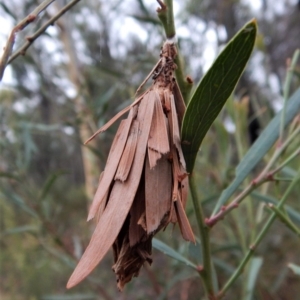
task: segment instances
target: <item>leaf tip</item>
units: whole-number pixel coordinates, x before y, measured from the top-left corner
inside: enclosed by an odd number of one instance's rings
[[[66,286],[67,289],[71,289],[72,288],[79,283],[78,280],[74,280],[77,278],[74,278],[74,272],[71,277],[69,279]]]

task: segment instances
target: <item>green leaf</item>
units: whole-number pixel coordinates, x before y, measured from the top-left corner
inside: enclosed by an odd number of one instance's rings
[[[197,270],[197,266],[189,260],[183,256],[178,252],[167,245],[161,241],[158,240],[154,238],[152,244],[152,246],[156,249],[169,256],[177,260],[178,261],[183,263]]]
[[[279,112],[262,132],[259,137],[248,151],[239,164],[236,169],[236,177],[232,182],[222,193],[214,210],[213,214],[215,214],[220,208],[233,194],[244,180],[255,167],[274,144],[279,136],[279,130],[281,119],[281,112]],[[288,101],[286,109],[285,127],[293,120],[300,110],[300,87]]]
[[[246,294],[245,300],[252,300],[253,295],[255,290],[255,285],[259,271],[262,265],[263,259],[260,257],[254,257],[251,261],[250,267],[249,270],[249,274],[247,283]]]
[[[221,110],[225,103],[232,93],[240,77],[244,70],[253,49],[256,36],[257,28],[256,21],[252,20],[244,26],[231,40],[215,61],[212,66],[200,82],[188,104],[186,112],[183,120],[182,129],[182,147],[186,162],[188,172],[192,172],[198,151],[204,137],[212,124]]]
[[[11,228],[4,230],[1,234],[1,236],[7,235],[11,235],[16,234],[27,232],[36,232],[40,229],[36,226],[32,225],[24,225],[19,227]]]
[[[292,263],[289,263],[288,266],[295,274],[300,276],[300,266],[297,265]]]

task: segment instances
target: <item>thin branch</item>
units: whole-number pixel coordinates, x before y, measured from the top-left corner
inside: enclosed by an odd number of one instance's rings
[[[263,170],[258,176],[258,177],[251,182],[235,199],[226,206],[222,207],[219,212],[209,218],[206,219],[205,222],[207,226],[212,227],[233,209],[238,207],[239,205],[246,197],[248,195],[259,186],[268,181],[275,181],[274,177],[275,173],[279,172],[284,166],[299,154],[299,148],[285,161],[281,165],[274,169],[275,170],[270,171],[270,169],[278,159],[282,153],[295,138],[299,135],[300,131],[300,125],[294,131],[280,147],[276,149],[272,157],[267,165]]]
[[[43,34],[50,25],[52,25],[64,14],[79,2],[81,0],[73,0],[68,4],[61,9],[55,16],[50,19],[38,30],[32,35],[28,37],[27,38],[27,42],[10,57],[7,63],[7,64],[11,63],[14,59],[21,55],[25,55],[26,51],[30,46],[39,36]]]
[[[227,205],[222,206],[219,212],[216,214],[205,220],[205,224],[210,227],[213,227],[216,223],[222,219],[231,211],[235,208],[237,208],[242,201],[243,200],[254,190],[259,186],[268,181],[270,181],[274,179],[270,176],[266,176],[266,178],[261,179],[258,183],[257,180],[253,180],[234,200]]]
[[[16,34],[21,31],[30,24],[35,21],[37,16],[44,10],[53,2],[56,0],[45,0],[36,8],[28,15],[15,26],[12,30],[7,41],[6,45],[5,45],[3,54],[0,60],[0,81],[1,81],[3,77],[4,71],[8,63],[8,60],[12,52],[15,41]]]

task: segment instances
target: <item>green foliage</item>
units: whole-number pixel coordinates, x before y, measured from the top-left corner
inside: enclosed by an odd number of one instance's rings
[[[210,69],[202,79],[196,89],[188,104],[186,112],[183,121],[181,133],[182,135],[182,146],[187,166],[187,171],[191,173],[193,169],[197,154],[202,141],[210,127],[221,110],[225,103],[232,93],[241,75],[244,70],[253,49],[257,30],[256,21],[252,20],[244,26],[228,44],[218,57]]]
[[[278,113],[263,131],[255,142],[245,155],[238,165],[236,169],[236,178],[222,193],[214,210],[214,213],[228,200],[237,189],[243,181],[257,165],[274,144],[279,136],[279,132],[281,117],[282,113]],[[285,122],[284,127],[288,125],[296,116],[300,109],[300,88],[294,94],[288,101],[286,112]]]

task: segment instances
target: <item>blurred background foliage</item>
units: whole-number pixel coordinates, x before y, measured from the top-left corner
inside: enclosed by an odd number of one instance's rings
[[[204,292],[195,271],[154,249],[154,262],[152,266],[144,268],[139,277],[131,282],[122,294],[117,291],[111,266],[112,258],[110,253],[89,279],[70,291],[66,291],[65,284],[77,260],[88,243],[94,225],[85,223],[88,208],[106,159],[116,126],[104,133],[88,146],[82,146],[83,141],[122,108],[132,101],[136,89],[157,61],[164,34],[155,12],[157,5],[155,1],[146,0],[102,1],[81,1],[30,47],[25,56],[15,60],[6,71],[0,92],[1,136],[0,185],[0,218],[1,236],[0,245],[1,299],[41,299],[45,300],[86,299],[200,299]],[[282,105],[282,90],[287,70],[287,61],[299,46],[300,26],[300,7],[297,1],[287,0],[276,3],[269,0],[254,1],[234,0],[174,1],[175,15],[180,50],[185,62],[185,70],[197,83],[229,39],[251,18],[257,18],[260,31],[252,58],[233,95],[205,138],[198,156],[195,172],[199,191],[206,215],[210,215],[214,205],[221,192],[233,180],[235,167],[262,130]],[[299,239],[281,223],[276,221],[264,242],[260,245],[252,262],[257,267],[247,269],[225,299],[299,299],[300,279],[287,267],[288,263],[300,264],[299,251]],[[247,201],[213,228],[211,242],[214,262],[219,282],[223,284],[232,273],[270,212],[263,205],[264,201],[279,200],[289,183],[281,182],[276,185],[266,184],[249,197]],[[30,13],[40,2],[35,0],[3,0],[0,4],[0,15],[7,28],[1,30],[1,42],[5,41],[12,26]],[[169,228],[157,237],[195,263],[199,263],[197,254],[198,248],[183,242],[177,229]],[[16,48],[24,42],[24,38],[57,12],[67,1],[56,1],[34,23],[18,34]],[[299,185],[290,195],[287,203],[294,216],[293,220],[299,227],[300,221]],[[299,156],[283,170],[284,175],[292,177],[300,167]],[[300,85],[299,62],[292,80],[290,94]],[[195,232],[197,228],[190,200],[187,211]],[[283,154],[287,158],[299,145],[299,138]],[[255,278],[256,284],[249,293],[250,277]],[[258,270],[254,277],[250,270]],[[258,167],[252,178],[259,172]]]

